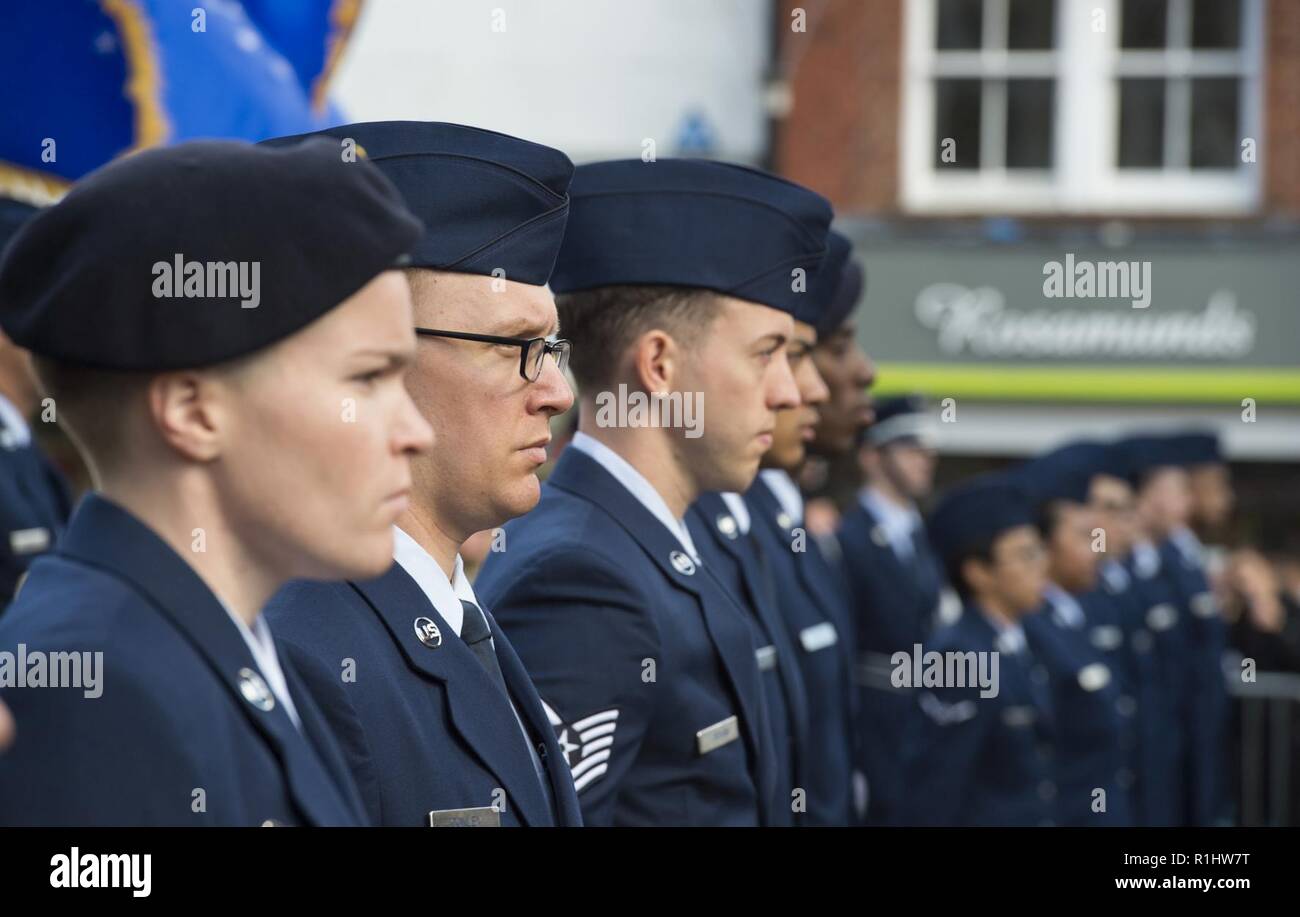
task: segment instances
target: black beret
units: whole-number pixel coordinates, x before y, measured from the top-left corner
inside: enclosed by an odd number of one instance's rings
[[[1004,473],[989,473],[967,480],[941,495],[928,520],[927,529],[936,551],[947,564],[960,559],[977,546],[991,541],[1012,528],[1035,523],[1035,514],[1029,498],[1018,481]]]
[[[274,150],[236,141],[201,141],[145,151],[116,160],[84,177],[60,202],[34,216],[9,245],[0,266],[0,324],[15,343],[57,361],[109,370],[158,371],[215,364],[255,352],[290,335],[341,303],[402,257],[422,231],[420,223],[404,208],[399,194],[374,166],[364,162],[344,162],[335,144],[317,140]]]
[[[619,285],[670,285],[707,289],[782,310],[796,316],[816,282],[815,272],[826,256],[831,207],[823,197],[801,186],[753,168],[703,160],[669,159],[656,161],[620,160],[578,166],[571,188],[572,203],[568,227],[551,282],[554,292],[565,293]],[[794,282],[796,269],[805,272],[802,289]]]
[[[489,276],[499,269],[506,279],[534,285],[547,284],[560,247],[569,211],[568,188],[574,172],[573,164],[562,151],[500,133],[451,123],[406,121],[385,121],[343,125],[305,136],[327,136],[338,146],[345,138],[355,141],[359,153],[376,165],[400,191],[409,207],[424,223],[427,231],[411,252],[411,266]],[[294,137],[263,141],[272,146],[301,139]]]
[[[5,197],[0,197],[0,253],[5,248],[7,244],[17,233],[22,226],[37,212],[37,208],[16,199]]]

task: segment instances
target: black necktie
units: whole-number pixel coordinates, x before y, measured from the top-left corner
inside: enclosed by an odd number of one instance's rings
[[[490,640],[491,634],[484,612],[472,602],[462,600],[464,615],[461,630],[461,638],[513,706],[496,654]],[[554,803],[548,778],[544,766],[531,747],[528,752],[549,811],[555,817]],[[520,726],[525,729],[524,741],[531,743],[526,735],[527,731],[520,719]]]
[[[464,615],[461,630],[461,638],[487,672],[493,681],[508,699],[509,693],[498,660],[491,642],[491,632],[485,616],[478,606],[466,600],[462,600]]]

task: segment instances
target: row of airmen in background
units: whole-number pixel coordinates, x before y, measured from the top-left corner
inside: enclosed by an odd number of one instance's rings
[[[18,731],[0,766],[0,823],[509,825],[1212,824],[1230,818],[1225,776],[1224,630],[1187,522],[1187,471],[1225,481],[1215,438],[1197,434],[1071,444],[1005,473],[959,484],[920,521],[933,461],[916,399],[869,403],[873,366],[854,335],[864,276],[821,196],[764,172],[709,161],[633,160],[574,167],[561,152],[505,135],[449,124],[385,121],[259,144],[199,143],[129,156],[90,175],[62,202],[27,219],[0,263],[0,328],[25,349],[97,480],[71,517],[57,475],[33,448],[14,371],[3,374],[5,572],[18,595],[0,618],[0,653],[103,652],[103,696],[0,682]],[[237,252],[260,258],[263,288],[255,322],[229,297],[200,289],[181,307],[132,270],[180,251],[228,261]],[[809,537],[797,476],[810,451],[842,456],[860,448],[870,483],[830,544]],[[285,384],[288,359],[304,402],[346,391],[363,400],[370,439],[265,406],[258,385]],[[699,393],[708,413],[705,428],[601,421],[611,393]],[[577,387],[579,430],[539,486],[551,420],[574,405],[565,362]],[[950,653],[993,680],[921,677],[925,652]],[[461,547],[483,529],[500,535],[473,583]],[[301,368],[353,365],[345,390]],[[222,521],[201,551],[190,543],[196,519]],[[224,396],[209,373],[253,372]],[[351,141],[367,156],[340,164],[338,143]]]

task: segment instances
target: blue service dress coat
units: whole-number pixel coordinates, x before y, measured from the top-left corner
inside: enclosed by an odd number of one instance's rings
[[[456,823],[480,823],[484,816],[506,826],[579,826],[581,816],[564,754],[534,686],[509,641],[484,607],[509,699],[402,566],[396,562],[383,577],[356,583],[294,582],[282,589],[266,611],[289,658],[313,664],[307,684],[340,742],[372,823],[379,825],[424,826],[454,818]],[[541,784],[526,742],[533,742],[550,787]],[[422,624],[432,620],[436,633]]]
[[[1090,647],[1107,666],[1119,689],[1118,702],[1128,734],[1124,741],[1129,750],[1128,767],[1133,778],[1129,793],[1133,825],[1144,825],[1145,811],[1142,799],[1144,769],[1150,753],[1144,746],[1148,732],[1144,717],[1149,706],[1158,711],[1158,702],[1151,696],[1157,683],[1149,643],[1143,653],[1134,646],[1135,624],[1139,615],[1130,590],[1131,581],[1123,566],[1115,562],[1106,562],[1101,569],[1098,583],[1092,589],[1077,596],[1086,621],[1086,634]]]
[[[56,553],[36,560],[15,602],[0,623],[0,652],[79,652],[102,653],[102,695],[90,699],[80,689],[15,687],[2,692],[17,721],[16,741],[0,759],[0,825],[358,825],[366,822],[361,803],[338,746],[294,667],[279,656],[289,692],[301,721],[300,731],[270,690],[234,621],[191,567],[136,517],[107,499],[91,494],[81,502]]]
[[[899,824],[938,826],[1046,826],[1056,824],[1056,722],[1049,689],[1030,675],[1036,661],[1027,645],[1016,652],[1004,651],[994,628],[974,606],[968,604],[956,624],[939,629],[924,647],[927,652],[999,653],[998,694],[981,698],[978,686],[921,688],[913,694],[917,701],[905,726],[901,759],[907,781],[897,820]]]
[[[1107,826],[1126,827],[1135,823],[1131,792],[1136,777],[1133,766],[1135,733],[1132,727],[1135,706],[1115,674],[1090,642],[1087,621],[1080,606],[1078,619],[1068,616],[1049,599],[1045,608],[1022,622],[1026,636],[1043,675],[1035,667],[1032,677],[1046,678],[1051,690],[1057,730],[1056,783],[1056,823],[1081,827]]]
[[[869,792],[867,821],[874,824],[891,824],[903,793],[904,780],[897,751],[901,744],[904,725],[916,701],[910,689],[894,687],[889,678],[889,658],[897,651],[911,652],[914,645],[927,640],[934,625],[944,586],[943,572],[922,529],[913,539],[914,553],[910,560],[897,554],[875,518],[859,500],[844,516],[838,534],[856,636],[856,659],[855,674],[859,766],[866,776]]]
[[[490,554],[474,585],[510,639],[546,703],[555,711],[573,747],[568,757],[586,825],[766,825],[774,823],[775,757],[755,643],[747,616],[705,566],[695,564],[671,532],[595,459],[575,448],[565,450],[545,484],[537,509],[505,525],[505,550]]]
[[[1188,774],[1190,753],[1189,726],[1194,704],[1191,688],[1192,653],[1188,640],[1186,618],[1178,588],[1161,565],[1140,562],[1136,555],[1130,555],[1124,566],[1131,582],[1127,593],[1131,604],[1132,644],[1137,652],[1150,655],[1150,669],[1153,681],[1142,703],[1141,716],[1143,757],[1140,798],[1142,824],[1150,826],[1177,826],[1189,824]]]
[[[808,801],[806,823],[813,826],[842,826],[854,823],[853,800],[854,751],[857,743],[853,688],[851,679],[853,638],[847,596],[838,571],[827,562],[816,540],[805,532],[798,536],[771,489],[760,477],[744,496],[751,518],[751,532],[774,585],[777,605],[794,649],[808,697],[809,723],[809,747],[804,775]]]
[[[758,649],[756,657],[763,679],[776,760],[776,796],[772,804],[775,827],[808,824],[815,794],[806,774],[810,762],[809,735],[809,701],[794,649],[776,604],[770,574],[752,534],[741,532],[738,522],[719,493],[703,493],[686,513],[688,527],[704,565],[720,580],[737,603],[747,611]]]
[[[1191,700],[1188,706],[1188,820],[1192,825],[1209,826],[1228,823],[1231,816],[1228,780],[1229,763],[1227,754],[1230,707],[1223,671],[1223,658],[1227,645],[1227,629],[1199,555],[1199,544],[1169,539],[1160,545],[1162,569],[1175,584],[1186,629]]]

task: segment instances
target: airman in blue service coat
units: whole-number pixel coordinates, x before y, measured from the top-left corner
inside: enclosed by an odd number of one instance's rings
[[[340,752],[297,670],[280,657],[260,608],[291,577],[375,576],[391,562],[392,527],[409,485],[409,456],[432,441],[402,383],[402,369],[415,353],[408,287],[392,267],[421,233],[394,188],[368,163],[343,164],[334,146],[317,141],[276,151],[215,140],[141,152],[101,168],[25,226],[0,263],[0,324],[12,340],[34,353],[39,377],[89,464],[98,490],[80,503],[56,552],[37,560],[0,626],[4,696],[17,720],[17,738],[0,761],[0,824],[361,824],[365,814]],[[348,397],[360,406],[355,423],[339,423],[338,405]],[[74,670],[49,664],[62,652],[82,661]]]
[[[415,497],[395,532],[396,561],[384,576],[366,582],[292,584],[278,595],[266,612],[291,657],[312,659],[323,677],[309,684],[343,745],[372,821],[386,825],[577,826],[582,820],[565,755],[572,751],[568,738],[556,731],[522,663],[466,577],[460,546],[476,531],[492,529],[536,504],[539,486],[535,473],[544,458],[550,417],[569,408],[573,397],[562,373],[568,343],[548,341],[557,330],[554,302],[545,288],[564,232],[573,165],[561,151],[493,132],[446,123],[385,122],[347,125],[326,131],[338,143],[351,138],[393,182],[428,229],[412,251],[409,268],[421,350],[407,383],[420,410],[438,434],[433,448],[413,461]],[[516,336],[516,347],[480,338],[485,334]],[[355,678],[339,678],[344,661],[355,668]]]
[[[892,654],[924,642],[939,621],[944,597],[953,611],[947,623],[955,621],[958,602],[946,585],[940,564],[931,547],[918,504],[930,495],[935,464],[930,420],[923,400],[916,395],[883,399],[875,405],[875,421],[863,431],[858,459],[867,479],[854,506],[844,514],[838,534],[857,635],[855,681],[857,688],[858,730],[862,740],[860,753],[869,791],[867,818],[872,824],[890,824],[905,783],[897,752],[904,723],[915,701],[910,688],[893,685],[890,676]]]
[[[736,505],[737,494],[705,492],[692,504],[686,515],[687,526],[704,563],[722,583],[731,598],[747,612],[757,648],[756,657],[763,682],[775,759],[775,795],[772,803],[773,825],[783,827],[805,823],[801,817],[808,809],[806,770],[809,764],[809,703],[804,681],[777,604],[769,563],[751,532],[749,515],[743,503]]]
[[[1096,520],[1088,504],[1092,474],[1091,454],[1103,448],[1100,444],[1071,443],[1023,463],[1012,473],[1036,506],[1038,526],[1049,556],[1045,607],[1024,619],[1025,634],[1041,666],[1030,674],[1046,681],[1052,692],[1057,724],[1057,819],[1060,824],[1075,826],[1125,826],[1135,823],[1131,792],[1135,781],[1136,702],[1091,641],[1090,624],[1079,597],[1094,587],[1097,579]]]
[[[810,700],[810,739],[805,781],[807,796],[807,826],[843,826],[853,823],[852,790],[854,724],[851,673],[851,634],[845,599],[837,581],[837,575],[803,527],[802,502],[797,486],[783,469],[766,468],[745,496],[757,543],[771,565],[778,603],[796,654]]]
[[[804,404],[779,414],[772,449],[764,456],[761,474],[743,497],[758,548],[770,566],[780,612],[794,650],[809,699],[810,731],[803,777],[807,807],[802,823],[811,826],[841,826],[853,823],[854,714],[851,675],[853,637],[846,591],[838,571],[827,561],[819,542],[805,530],[803,498],[793,476],[806,460],[806,445],[814,434],[829,393],[812,354],[819,339],[841,327],[856,304],[861,287],[859,270],[851,262],[851,243],[834,230],[829,234],[827,264],[813,291],[814,313],[796,321],[790,356]]]
[[[831,309],[822,318],[817,329],[817,342],[812,351],[812,360],[829,394],[819,406],[813,438],[807,444],[808,460],[800,471],[800,481],[817,471],[808,464],[833,463],[853,454],[863,428],[874,420],[873,397],[870,390],[875,381],[875,367],[869,355],[864,351],[857,336],[856,313],[866,288],[866,274],[859,259],[848,257],[845,262]],[[836,644],[851,657],[857,644],[844,556],[835,531],[820,530],[806,542],[811,564],[834,575],[818,578],[842,596],[846,615],[836,635]],[[851,806],[854,824],[861,822],[866,814],[869,794],[863,761],[863,748],[873,740],[858,731],[857,696],[850,690],[850,704],[853,711]],[[813,638],[812,646],[819,646],[824,640]],[[827,668],[823,658],[818,667]],[[813,633],[828,636],[824,630]]]
[[[586,823],[601,825],[765,825],[779,823],[774,748],[751,616],[733,600],[682,519],[702,491],[740,491],[749,485],[770,442],[776,412],[799,402],[785,352],[808,283],[825,258],[830,206],[815,193],[757,170],[706,161],[601,162],[576,169],[569,225],[552,280],[564,329],[574,342],[573,368],[581,405],[579,430],[544,485],[537,510],[504,526],[505,550],[489,554],[477,583],[568,737],[569,759]]]
[[[1178,699],[1166,690],[1147,617],[1148,609],[1127,566],[1132,546],[1139,533],[1132,483],[1132,458],[1125,442],[1076,444],[1082,465],[1091,469],[1088,504],[1105,539],[1098,571],[1098,585],[1077,597],[1087,619],[1091,644],[1108,664],[1125,697],[1131,698],[1135,706],[1133,768],[1136,777],[1131,794],[1136,825],[1169,824],[1170,781],[1177,783],[1178,756],[1182,728],[1175,705]]]
[[[1169,798],[1169,814],[1176,824],[1211,825],[1225,822],[1229,816],[1224,751],[1228,705],[1221,660],[1226,643],[1225,625],[1203,569],[1200,543],[1190,526],[1193,503],[1188,469],[1223,464],[1215,436],[1201,432],[1135,437],[1126,442],[1141,470],[1138,505],[1147,525],[1148,537],[1134,553],[1140,591],[1159,600],[1157,606],[1173,622],[1157,643],[1167,670],[1169,691],[1177,691],[1177,709],[1185,741],[1180,768],[1181,798]]]
[[[0,332],[0,614],[16,592],[20,580],[32,560],[53,548],[65,525],[71,509],[71,494],[64,475],[46,456],[34,439],[28,420],[40,397],[30,371],[29,354],[11,343]],[[0,250],[36,209],[14,199],[0,198]]]
[[[1051,825],[1056,821],[1056,724],[1050,689],[1031,674],[1038,663],[1022,628],[1022,618],[1040,608],[1045,584],[1045,564],[1031,505],[1019,488],[1005,476],[986,476],[966,482],[943,496],[930,517],[928,528],[952,580],[963,595],[963,613],[955,624],[938,630],[925,645],[925,652],[940,654],[932,659],[901,651],[894,658],[896,681],[915,683],[917,673],[923,679],[905,729],[902,757],[908,784],[898,814],[899,823],[922,825]]]
[[[1228,781],[1227,732],[1230,711],[1222,660],[1227,646],[1227,629],[1218,600],[1212,590],[1205,570],[1204,547],[1190,525],[1195,521],[1212,528],[1225,522],[1234,501],[1227,466],[1217,434],[1207,430],[1174,434],[1174,444],[1188,475],[1192,509],[1185,523],[1174,528],[1162,548],[1166,566],[1179,585],[1188,619],[1190,636],[1194,657],[1195,715],[1192,720],[1192,786],[1190,820],[1195,825],[1229,824],[1231,817]]]
[[[718,556],[713,565],[740,589],[751,609],[758,603],[782,678],[789,687],[773,704],[793,712],[789,731],[775,718],[773,735],[788,731],[793,741],[793,776],[778,794],[783,803],[793,795],[793,822],[810,826],[847,825],[851,821],[852,744],[849,671],[840,638],[847,613],[841,595],[835,591],[835,573],[824,564],[811,566],[823,558],[802,527],[802,498],[786,469],[797,469],[805,458],[805,441],[816,425],[818,405],[825,402],[828,392],[811,357],[819,326],[844,318],[837,298],[851,246],[847,238],[832,230],[828,238],[828,255],[808,293],[808,307],[796,319],[787,354],[800,394],[801,406],[777,413],[772,448],[763,456],[761,477],[778,476],[796,502],[796,519],[767,504],[755,508],[747,496],[757,491],[768,494],[767,485],[757,480],[744,497],[735,493],[701,495],[687,517],[708,561],[711,547]]]
[[[1126,563],[1144,632],[1149,636],[1151,663],[1155,683],[1149,711],[1144,712],[1143,728],[1155,731],[1146,742],[1150,760],[1142,777],[1141,799],[1146,824],[1158,826],[1190,825],[1192,789],[1190,766],[1193,756],[1196,669],[1189,609],[1177,581],[1173,577],[1161,545],[1186,518],[1187,482],[1176,448],[1163,436],[1135,436],[1123,440],[1138,510],[1139,532]],[[1149,644],[1139,637],[1140,648]]]

